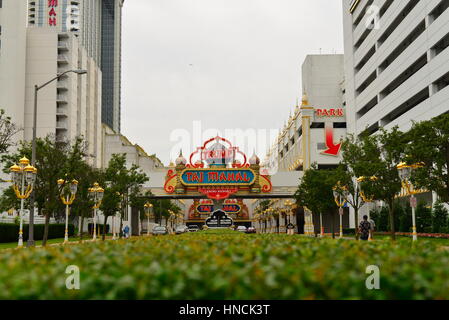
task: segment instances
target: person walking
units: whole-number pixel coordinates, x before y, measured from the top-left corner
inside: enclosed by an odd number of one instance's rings
[[[368,220],[368,216],[364,214],[363,219],[360,223],[359,227],[360,239],[366,241],[369,239],[370,232],[371,228],[371,225],[369,221]]]
[[[130,226],[126,225],[123,230],[123,231],[125,238],[129,238],[129,227]]]
[[[374,220],[372,220],[371,218],[368,220],[370,224],[370,227],[369,240],[373,240],[373,237],[376,225],[375,224]]]

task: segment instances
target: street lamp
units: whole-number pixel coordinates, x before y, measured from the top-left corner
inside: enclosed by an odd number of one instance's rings
[[[20,219],[19,237],[18,242],[18,247],[23,247],[23,222],[24,200],[28,198],[31,194],[33,190],[34,184],[36,179],[37,169],[30,165],[30,161],[25,157],[21,158],[19,161],[19,165],[15,165],[11,166],[10,170],[11,174],[11,178],[13,185],[13,189],[17,198],[21,200]],[[30,218],[34,212],[30,212]]]
[[[397,167],[402,184],[408,195],[410,195],[410,205],[412,209],[412,231],[413,241],[417,240],[416,218],[415,216],[416,202],[415,191],[413,186],[410,180],[413,169],[419,168],[423,166],[422,164],[407,165],[405,162],[401,162]]]
[[[150,215],[152,216],[153,214],[153,204],[146,202],[144,206],[145,213],[147,217],[147,236],[149,236],[149,231]]]
[[[60,187],[60,197],[64,205],[66,205],[65,229],[64,244],[68,242],[68,224],[69,210],[69,206],[72,205],[75,199],[77,191],[78,186],[78,182],[77,180],[73,180],[69,183],[70,182],[63,180],[65,179],[59,179],[57,182]]]
[[[348,192],[346,187],[342,186],[341,185],[339,181],[336,186],[333,187],[333,191],[334,199],[336,204],[339,208],[340,232],[340,238],[344,237],[343,236],[343,223],[342,219],[343,215],[344,212],[342,207],[346,204],[346,196],[348,196]]]
[[[90,195],[94,202],[94,206],[93,207],[94,211],[93,228],[93,241],[97,240],[96,239],[96,225],[97,211],[101,204],[104,194],[104,189],[100,187],[100,186],[96,181],[91,189],[89,187],[88,191]]]

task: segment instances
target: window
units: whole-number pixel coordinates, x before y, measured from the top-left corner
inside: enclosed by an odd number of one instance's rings
[[[377,95],[371,100],[361,109],[357,113],[358,118],[360,118],[363,116],[378,104],[378,99]]]
[[[439,18],[449,7],[449,1],[447,0],[442,0],[438,6],[430,13],[431,22],[432,22]],[[0,6],[1,8],[1,4]]]
[[[433,83],[435,85],[436,91],[435,93],[442,90],[448,86],[449,86],[449,73],[447,73]]]
[[[361,94],[377,77],[376,72],[375,70],[357,89],[356,92],[357,96]]]
[[[394,110],[382,119],[382,121],[385,125],[395,120],[418,105],[428,99],[430,96],[428,87],[426,87]]]
[[[444,37],[433,47],[432,48],[433,53],[434,51],[434,56],[437,56],[449,46],[449,33]]]

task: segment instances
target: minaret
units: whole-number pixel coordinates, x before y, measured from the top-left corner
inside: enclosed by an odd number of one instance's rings
[[[311,132],[310,127],[313,121],[314,113],[314,108],[309,106],[308,98],[305,92],[302,98],[302,103],[300,109],[301,113],[302,127],[302,150],[303,168],[303,172],[305,172],[311,168]],[[304,231],[306,235],[314,236],[313,216],[310,210],[304,207],[305,221]]]

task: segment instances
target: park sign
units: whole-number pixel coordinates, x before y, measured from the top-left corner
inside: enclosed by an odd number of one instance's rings
[[[272,185],[269,176],[261,173],[260,160],[255,154],[248,160],[245,154],[236,147],[232,146],[231,142],[218,136],[208,140],[201,147],[197,148],[190,156],[189,161],[183,157],[181,152],[175,163],[174,167],[170,167],[167,173],[164,188],[165,192],[169,194],[175,193],[181,195],[203,195],[212,200],[220,200],[227,199],[232,195],[236,194],[243,195],[248,195],[256,193],[269,193],[272,189]]]

